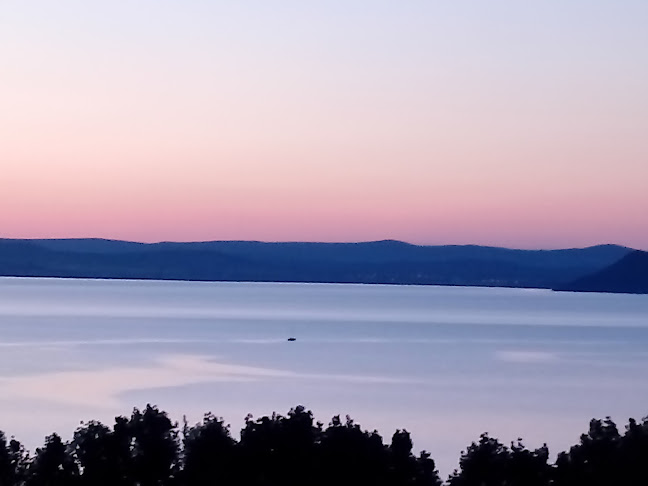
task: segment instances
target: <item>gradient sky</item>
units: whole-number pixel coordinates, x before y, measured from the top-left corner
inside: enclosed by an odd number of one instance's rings
[[[570,247],[612,242],[648,250],[648,2],[644,0],[496,0],[320,1],[112,0],[106,3],[83,0],[1,0],[0,5],[0,237],[104,237],[144,241],[229,239],[351,241],[393,238],[421,244],[472,243],[527,248]]]

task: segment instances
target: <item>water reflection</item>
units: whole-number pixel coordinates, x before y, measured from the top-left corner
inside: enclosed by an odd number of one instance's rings
[[[487,430],[504,441],[523,436],[530,447],[547,443],[559,449],[576,441],[590,417],[612,415],[620,421],[647,414],[648,391],[643,385],[648,366],[648,298],[644,296],[565,294],[529,290],[395,286],[99,281],[39,279],[0,279],[0,428],[20,438],[33,448],[52,430],[70,434],[79,420],[106,419],[152,401],[179,417],[184,414],[196,421],[207,409],[224,416],[237,429],[246,413],[264,414],[303,403],[323,419],[339,413],[351,413],[361,425],[390,435],[396,427],[411,429],[417,449],[430,449],[445,474],[453,467],[461,448]],[[299,337],[295,343],[286,343],[289,334]]]

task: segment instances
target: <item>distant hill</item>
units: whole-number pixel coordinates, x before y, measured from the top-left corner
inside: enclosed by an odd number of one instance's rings
[[[0,240],[0,275],[9,276],[194,280],[211,281],[258,281],[462,285],[550,288],[598,271],[621,259],[633,250],[615,245],[603,245],[580,249],[552,250],[519,250],[479,246],[420,246],[392,240],[357,243],[270,243],[251,241],[221,241],[186,243],[167,242],[151,244],[98,239]]]
[[[648,252],[636,250],[630,253],[617,262],[594,273],[577,279],[570,283],[556,288],[556,290],[592,292],[606,292],[623,293],[648,294]]]

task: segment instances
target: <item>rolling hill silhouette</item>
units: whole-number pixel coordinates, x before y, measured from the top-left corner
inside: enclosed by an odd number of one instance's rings
[[[268,243],[252,241],[222,241],[187,243],[164,242],[151,244],[97,239],[20,240],[0,239],[0,275],[7,276],[224,281],[250,281],[465,285],[551,288],[598,271],[621,259],[633,250],[615,245],[603,245],[580,249],[552,250],[519,250],[479,246],[420,246],[392,240],[357,243]]]
[[[644,294],[648,293],[648,252],[636,250],[628,254],[618,261],[609,266],[594,273],[577,279],[565,285],[557,287],[556,290],[588,292],[603,292]]]

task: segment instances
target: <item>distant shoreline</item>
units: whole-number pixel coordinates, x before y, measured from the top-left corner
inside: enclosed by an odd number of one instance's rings
[[[170,283],[215,283],[236,284],[240,283],[245,284],[275,284],[298,285],[334,285],[379,286],[391,286],[402,287],[406,286],[419,287],[440,287],[463,288],[490,289],[508,289],[531,290],[568,293],[587,293],[637,295],[644,295],[643,293],[635,292],[619,292],[587,290],[570,290],[554,289],[543,287],[499,286],[475,285],[431,284],[397,283],[374,283],[352,282],[325,282],[303,281],[255,281],[233,280],[199,280],[177,279],[131,278],[105,277],[79,277],[67,276],[63,277],[51,276],[28,276],[0,275],[0,279],[43,280],[65,280],[88,281],[121,282],[147,282]]]
[[[31,275],[27,276],[19,275],[0,275],[0,279],[67,280],[106,281],[143,282],[176,282],[199,283],[240,283],[271,284],[306,285],[310,284],[317,285],[357,285],[380,286],[397,286],[440,287],[456,287],[479,288],[540,290],[552,291],[554,290],[546,287],[533,287],[486,285],[437,284],[401,283],[359,282],[312,281],[292,281],[252,280],[211,280],[179,279],[167,278],[169,279],[149,278],[144,277],[139,278],[101,277],[67,276],[43,276]]]
[[[519,250],[471,245],[419,246],[392,240],[358,243],[267,243],[251,241],[222,241],[187,243],[162,243],[148,244],[114,240],[85,239],[53,240],[22,240],[0,239],[0,276],[27,278],[63,278],[150,281],[296,283],[406,285],[538,289],[597,291],[607,293],[643,293],[642,288],[620,285],[590,289],[586,284],[575,288],[571,282],[579,282],[615,264],[637,251],[617,245],[602,245],[579,249],[545,250]]]

